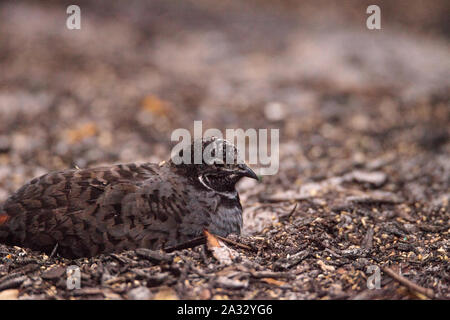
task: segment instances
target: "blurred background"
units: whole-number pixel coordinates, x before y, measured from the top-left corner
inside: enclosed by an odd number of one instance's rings
[[[194,120],[203,120],[203,129],[280,129],[280,164],[278,175],[264,176],[261,184],[246,178],[238,186],[244,212],[243,242],[259,250],[241,254],[260,270],[287,271],[289,280],[247,278],[244,262],[222,269],[196,250],[184,250],[184,262],[172,262],[170,276],[155,265],[147,284],[143,292],[156,298],[213,299],[426,299],[383,275],[382,290],[367,289],[367,266],[390,266],[418,285],[432,290],[438,299],[450,297],[449,287],[450,119],[450,0],[333,1],[255,0],[135,1],[0,1],[0,204],[26,181],[50,171],[138,161],[159,162],[170,157],[172,131],[178,128],[193,130]],[[0,282],[2,289],[20,285],[12,272],[21,277],[20,298],[30,299],[83,297],[134,298],[130,289],[143,283],[121,263],[132,259],[100,257],[82,263],[84,293],[66,290],[65,280],[53,273],[54,280],[42,280],[40,274],[49,257],[1,245]],[[66,29],[67,7],[76,3],[81,9],[81,30]],[[381,30],[368,30],[366,8],[374,3],[381,8]],[[25,269],[32,260],[42,265],[24,282]],[[119,275],[109,289],[104,284],[104,274]],[[190,264],[194,263],[202,270],[200,279]],[[11,289],[8,294],[18,298],[19,290]]]
[[[448,186],[450,51],[449,1],[376,1],[381,9],[381,30],[368,30],[366,8],[374,1],[272,1],[262,0],[240,1],[76,1],[81,9],[81,30],[66,29],[66,6],[76,3],[61,1],[1,1],[0,7],[0,202],[30,178],[52,170],[121,162],[146,161],[157,162],[170,156],[170,133],[177,128],[193,129],[193,120],[203,120],[203,128],[280,128],[280,173],[264,180],[267,191],[294,186],[343,173],[352,168],[365,165],[376,159],[391,159],[399,165],[391,168],[391,189],[404,192],[407,197],[426,197]],[[428,164],[430,172],[424,183],[408,188],[406,174],[421,173]],[[402,183],[395,184],[397,174]]]

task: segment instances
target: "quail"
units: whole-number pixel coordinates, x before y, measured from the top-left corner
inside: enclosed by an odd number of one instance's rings
[[[239,234],[242,227],[242,207],[235,185],[243,177],[258,179],[256,174],[244,163],[238,162],[238,152],[234,145],[225,140],[212,137],[198,140],[180,150],[177,156],[159,164],[123,164],[106,167],[69,170],[49,173],[30,181],[9,197],[0,209],[0,243],[22,246],[48,253],[57,246],[57,253],[61,256],[69,258],[89,257],[102,253],[110,253],[139,248],[162,249],[184,243],[201,236],[204,229],[221,237],[233,233]],[[194,161],[194,155],[199,146],[201,152],[212,146],[212,161]],[[179,161],[186,158],[191,161]]]

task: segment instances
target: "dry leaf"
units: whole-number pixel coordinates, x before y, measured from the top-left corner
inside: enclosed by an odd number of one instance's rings
[[[142,110],[150,112],[155,115],[160,116],[166,116],[170,111],[169,104],[166,102],[153,95],[149,95],[144,98],[144,99],[141,106]]]
[[[278,280],[271,278],[262,278],[261,280],[269,284],[272,284],[277,286],[281,286],[286,285],[286,282]]]
[[[68,142],[72,144],[75,143],[79,142],[87,138],[91,137],[97,134],[98,133],[98,129],[95,123],[90,122],[82,125],[74,129],[70,129],[66,131],[66,135]]]
[[[221,264],[228,265],[232,264],[234,259],[235,259],[239,256],[238,252],[228,247],[221,241],[213,235],[206,230],[203,231],[207,239],[207,248],[211,251],[213,255]]]
[[[165,287],[161,287],[159,291],[153,296],[153,300],[179,300],[179,298],[174,290],[174,289],[167,287],[163,286]]]

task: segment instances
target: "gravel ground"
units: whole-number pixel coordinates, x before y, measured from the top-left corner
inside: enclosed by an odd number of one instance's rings
[[[128,4],[79,1],[82,12],[82,30],[70,31],[65,28],[66,10],[56,1],[1,2],[0,8],[0,204],[27,180],[52,170],[141,161],[158,162],[170,156],[170,133],[177,128],[192,129],[194,120],[203,120],[203,128],[280,128],[280,169],[277,175],[264,177],[262,182],[243,181],[239,186],[244,212],[244,235],[224,241],[210,237],[207,244],[168,253],[140,250],[71,261],[22,248],[0,245],[0,298],[26,299],[449,299],[450,95],[449,5],[444,1],[434,1],[435,6],[424,8],[419,1],[384,3],[382,31],[368,31],[365,26],[365,3],[350,0],[345,7],[330,3],[325,11],[322,3],[250,1],[245,5],[233,0],[213,5],[209,2],[132,1]],[[73,265],[80,267],[81,288],[72,290],[66,288],[66,267]],[[370,290],[367,286],[371,265],[381,268],[380,289]]]

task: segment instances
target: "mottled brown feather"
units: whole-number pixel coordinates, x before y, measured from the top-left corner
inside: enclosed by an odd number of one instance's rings
[[[58,243],[58,254],[72,258],[95,255],[102,252],[113,252],[140,247],[155,249],[176,245],[200,235],[203,227],[213,224],[211,216],[215,214],[221,197],[203,188],[188,177],[182,175],[170,164],[159,166],[151,164],[139,165],[132,164],[81,170],[72,170],[50,173],[34,179],[20,189],[7,200],[3,206],[4,213],[0,216],[0,241],[9,244],[20,245],[49,253]],[[222,232],[217,228],[221,234],[229,233],[227,226]],[[237,213],[241,220],[239,209]]]

